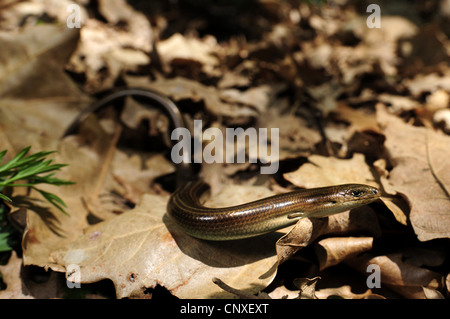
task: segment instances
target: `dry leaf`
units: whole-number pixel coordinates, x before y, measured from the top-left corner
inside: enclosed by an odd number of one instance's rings
[[[400,114],[401,112],[405,112],[413,110],[418,108],[422,105],[417,101],[409,97],[399,96],[388,94],[384,93],[386,94],[382,94],[378,95],[379,102],[380,101],[384,103],[384,104],[389,105],[390,109],[395,113]]]
[[[278,240],[276,245],[279,264],[283,263],[299,250],[309,245],[320,236],[331,234],[345,234],[353,232],[368,233],[374,236],[379,236],[381,232],[376,216],[375,212],[365,207],[361,207],[348,212],[346,212],[324,218],[301,219],[288,233]]]
[[[74,181],[77,184],[61,187],[46,185],[42,185],[42,189],[53,193],[64,199],[69,216],[63,214],[51,205],[43,200],[34,192],[30,193],[30,198],[22,203],[18,202],[22,206],[27,208],[27,226],[23,239],[24,265],[38,265],[42,267],[48,266],[50,252],[67,244],[78,237],[82,230],[88,226],[87,216],[88,212],[83,202],[83,197],[88,198],[97,192],[102,173],[99,166],[105,158],[104,152],[96,153],[85,148],[81,148],[70,138],[59,144],[58,151],[55,156],[55,162],[70,164],[57,175],[63,179]]]
[[[441,289],[443,286],[443,278],[440,274],[430,270],[412,265],[404,261],[402,253],[394,253],[386,255],[373,257],[369,254],[365,254],[351,258],[346,260],[345,263],[364,274],[368,276],[367,267],[373,264],[378,265],[381,273],[381,287],[386,286],[407,298],[424,298],[423,287],[434,289]]]
[[[337,237],[335,238],[326,238],[318,242],[315,246],[316,254],[318,258],[320,270],[333,266],[338,264],[347,258],[370,250],[372,249],[373,237]]]
[[[351,299],[386,299],[379,295],[372,293],[370,289],[360,294],[352,292],[352,286],[346,285],[341,287],[333,288],[327,288],[316,290],[315,295],[320,299],[326,299],[340,297],[338,298]]]
[[[23,29],[15,33],[0,32],[0,40],[2,47],[0,54],[0,60],[4,61],[0,67],[0,95],[4,97],[20,97],[21,100],[51,97],[53,102],[57,102],[58,98],[78,102],[83,95],[64,71],[64,64],[76,46],[78,38],[78,31],[55,25],[43,25]]]
[[[263,114],[258,120],[258,127],[268,128],[268,133],[272,128],[279,129],[279,152],[278,156],[280,161],[287,159],[296,158],[300,156],[306,156],[310,154],[321,140],[320,132],[310,127],[309,123],[305,120],[289,113],[285,114],[282,113],[279,108],[270,108],[267,113]]]
[[[3,30],[13,31],[17,29],[17,27],[25,25],[34,27],[42,25],[42,16],[47,15],[50,17],[55,19],[55,23],[53,25],[61,24],[66,24],[68,19],[68,8],[72,8],[69,6],[77,5],[78,8],[80,24],[82,25],[87,18],[88,14],[86,8],[78,5],[77,1],[66,0],[24,1],[2,1],[2,10],[0,10],[0,29]]]
[[[332,233],[344,233],[354,231],[368,231],[376,235],[380,234],[379,226],[373,211],[365,206],[351,211],[350,215],[348,212],[334,215],[324,219],[300,220],[291,231],[277,242],[277,252],[280,264],[300,249],[310,244],[319,236]],[[348,183],[358,183],[367,184],[375,186],[374,178],[362,154],[354,154],[353,159],[340,159],[315,155],[308,156],[309,163],[305,163],[296,171],[284,174],[285,178],[292,183],[297,186],[309,188],[334,185]]]
[[[379,128],[376,123],[375,114],[374,112],[369,112],[363,109],[355,109],[350,107],[343,103],[338,103],[338,107],[336,111],[338,119],[349,123],[349,127],[346,128],[346,133],[349,137],[356,132],[366,131],[379,132]],[[330,138],[334,138],[331,135]]]
[[[447,292],[447,296],[449,296],[450,294],[450,273],[448,274],[447,274],[445,283],[446,283]]]
[[[299,294],[297,298],[300,299],[318,299],[315,294],[316,285],[320,277],[315,277],[311,279],[307,278],[298,278],[294,279],[293,283],[298,289],[299,287]]]
[[[386,109],[379,105],[377,112],[378,119],[386,136],[386,145],[393,168],[386,182],[386,188],[392,188],[405,197],[411,207],[410,220],[416,234],[421,242],[437,238],[448,238],[450,234],[450,169],[448,160],[450,149],[450,138],[422,127],[416,127],[406,124],[400,119],[387,113]]]
[[[131,71],[136,70],[138,66],[149,64],[150,60],[148,53],[152,51],[152,38],[153,40],[152,28],[146,16],[142,13],[135,10],[124,0],[106,1],[99,1],[99,9],[102,14],[110,24],[105,23],[95,19],[88,19],[80,31],[80,39],[77,50],[73,54],[67,67],[71,72],[82,73],[86,76],[86,87],[93,92],[112,87],[120,74],[124,71]],[[127,27],[117,28],[115,26],[120,23]]]
[[[264,85],[262,86],[249,88],[248,90],[242,92],[242,91],[235,89],[225,89],[221,91],[220,96],[221,100],[233,104],[233,103],[251,106],[255,109],[260,113],[264,113],[268,110],[269,106],[273,104],[276,94],[285,89],[285,85]]]
[[[220,91],[214,87],[210,86],[206,86],[196,81],[184,78],[178,77],[171,79],[165,79],[161,77],[152,82],[149,82],[147,77],[143,78],[133,77],[127,77],[127,83],[131,86],[146,87],[161,92],[171,98],[176,102],[185,99],[190,99],[194,102],[204,101],[207,113],[217,116],[227,116],[230,120],[230,124],[233,123],[238,125],[241,124],[248,123],[250,119],[255,117],[259,114],[251,107],[232,104],[222,102],[220,96]]]
[[[436,289],[432,289],[425,287],[423,287],[423,292],[424,294],[426,299],[445,299],[443,295],[437,290]]]
[[[0,271],[3,281],[7,286],[5,290],[0,290],[0,299],[33,299],[26,288],[24,289],[20,274],[22,266],[22,259],[18,258],[16,253],[13,251],[9,260],[5,266],[0,265]]]
[[[211,36],[200,40],[196,38],[186,37],[179,33],[176,33],[167,39],[157,42],[156,48],[164,68],[165,72],[170,73],[172,65],[177,63],[185,63],[188,61],[192,61],[201,64],[202,70],[210,75],[221,75],[215,69],[220,62],[214,54],[218,44],[215,38]]]
[[[436,73],[432,73],[428,74],[419,73],[411,79],[405,79],[403,82],[405,86],[409,89],[413,96],[418,97],[422,94],[428,92],[433,92],[437,88],[439,88],[448,91],[450,90],[450,69],[445,70],[443,76]]]
[[[32,151],[59,150],[50,158],[70,164],[57,177],[75,180],[78,184],[68,187],[45,187],[65,199],[71,216],[63,216],[35,193],[14,189],[14,200],[29,217],[23,244],[24,263],[66,272],[71,279],[80,273],[83,283],[110,278],[116,286],[118,296],[149,298],[148,288],[163,286],[178,297],[233,297],[232,290],[242,297],[252,297],[271,282],[280,262],[318,239],[327,249],[327,259],[321,263],[322,267],[344,261],[366,276],[369,263],[379,263],[382,273],[382,288],[391,288],[406,297],[429,298],[449,297],[450,275],[443,269],[448,253],[441,239],[426,243],[427,250],[409,235],[411,224],[421,240],[448,236],[449,189],[448,138],[420,127],[420,123],[446,131],[449,82],[448,0],[436,4],[416,6],[407,12],[412,22],[433,16],[431,25],[420,29],[408,19],[390,15],[406,8],[403,3],[392,3],[382,9],[381,28],[368,28],[364,4],[323,5],[266,0],[257,2],[259,15],[245,5],[199,4],[174,1],[166,8],[152,2],[128,4],[126,0],[73,1],[69,0],[6,0],[0,11],[0,86],[0,145],[8,151],[8,158],[25,146],[32,145]],[[192,119],[202,119],[210,127],[263,127],[280,129],[280,167],[284,172],[309,155],[309,162],[287,178],[295,185],[307,188],[353,182],[384,186],[383,201],[402,225],[392,225],[382,211],[379,217],[369,206],[320,220],[303,220],[274,246],[282,231],[250,240],[225,243],[202,242],[187,236],[175,226],[165,214],[166,197],[144,195],[140,206],[129,212],[129,206],[140,201],[144,193],[168,194],[153,179],[172,173],[173,166],[161,157],[137,151],[136,155],[115,149],[120,130],[103,131],[113,121],[88,118],[80,128],[78,136],[59,141],[59,137],[71,120],[90,100],[77,88],[81,85],[92,92],[122,84],[152,88],[167,95],[180,105],[190,129]],[[170,146],[168,119],[158,113],[130,107],[128,102],[120,119],[134,132],[149,124],[151,137],[167,138],[161,143]],[[217,165],[204,175],[214,192],[231,178],[242,183],[267,183],[268,178],[257,175],[254,164],[245,163],[236,165]],[[320,130],[297,114],[311,108],[322,110],[328,118],[323,130],[340,155],[356,154],[352,159],[339,160],[311,155],[322,151]],[[10,293],[44,298],[61,297],[60,292],[48,290],[40,294],[19,271],[19,262],[12,258],[10,264],[0,268],[3,273],[11,265]],[[233,186],[214,194],[209,204],[223,206],[269,194],[266,188],[244,188]],[[370,289],[357,295],[349,286],[327,288],[317,291],[312,281],[302,281],[301,290],[311,298],[377,298]],[[377,100],[415,124],[395,123],[379,110],[377,115],[385,125],[382,136],[370,112],[365,113]],[[82,29],[66,28],[67,7],[75,3],[81,10]],[[378,257],[354,255],[370,248],[371,238],[350,236],[373,236]],[[224,292],[212,282],[217,277],[230,286]],[[72,56],[67,74],[63,68],[77,44],[79,48]],[[283,296],[293,294],[282,287],[274,290]],[[70,272],[69,261],[81,267],[78,272]],[[280,279],[293,278],[293,274],[278,272]],[[386,255],[387,251],[401,248],[401,253]],[[370,167],[364,159],[379,160]],[[447,292],[441,283],[446,275]],[[198,15],[197,8],[211,15]],[[61,282],[62,274],[52,272]],[[442,273],[429,272],[430,266]]]
[[[83,282],[93,282],[108,278],[113,281],[118,297],[144,297],[146,289],[161,285],[167,289],[174,295],[181,298],[216,298],[231,297],[211,281],[215,276],[237,289],[253,293],[265,288],[272,279],[275,273],[271,268],[276,262],[273,246],[273,236],[265,236],[254,239],[257,241],[211,242],[198,240],[184,234],[165,215],[167,198],[150,195],[145,195],[139,207],[110,220],[88,227],[77,240],[51,254],[58,271],[74,264],[80,267],[78,274]]]
[[[249,78],[243,75],[227,71],[229,72],[224,72],[224,73],[217,85],[218,89],[225,89],[235,87],[248,87],[251,83]]]
[[[443,109],[436,112],[433,117],[433,122],[435,123],[436,127],[442,127],[445,133],[450,134],[450,109]]]
[[[271,299],[266,293],[262,292],[258,292],[258,294],[257,295],[231,287],[218,278],[214,278],[212,281],[222,289],[232,294],[241,299]]]
[[[371,185],[376,187],[377,185],[374,181],[375,179],[368,165],[366,164],[364,155],[362,154],[355,153],[351,159],[340,159],[332,157],[326,157],[318,155],[312,155],[308,157],[309,163],[305,163],[296,171],[284,174],[285,178],[296,186],[308,188],[327,186],[349,183],[358,183]]]
[[[387,196],[384,196],[380,198],[381,200],[385,205],[392,213],[397,221],[403,225],[407,225],[408,224],[406,212],[408,210],[404,207],[403,202],[398,202],[400,201],[396,198],[391,198]],[[383,184],[383,186],[387,184],[381,183]]]

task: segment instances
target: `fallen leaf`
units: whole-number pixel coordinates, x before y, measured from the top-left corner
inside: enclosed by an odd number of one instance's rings
[[[99,1],[99,10],[109,24],[91,18],[86,21],[80,31],[80,41],[67,66],[68,70],[77,73],[83,73],[86,77],[85,87],[90,91],[98,91],[111,88],[121,73],[125,71],[135,71],[139,66],[149,64],[150,60],[148,53],[152,51],[152,41],[153,37],[152,26],[144,14],[135,10],[125,0],[115,0],[113,1]],[[127,27],[116,28],[116,24],[123,24]]]
[[[274,240],[273,236],[263,236],[252,241],[218,242],[200,241],[185,234],[165,216],[167,197],[145,195],[140,206],[117,217],[89,227],[75,241],[50,254],[58,271],[66,269],[69,265],[77,265],[79,269],[78,273],[81,283],[98,281],[107,278],[112,280],[116,288],[117,297],[144,297],[146,289],[161,285],[180,298],[219,298],[230,297],[229,293],[225,292],[213,283],[213,278],[217,277],[231,286],[250,293],[255,293],[265,288],[275,275],[273,265],[277,262],[273,246]]]
[[[83,197],[88,198],[97,192],[98,184],[102,174],[99,165],[105,157],[105,151],[97,153],[86,148],[81,148],[70,138],[60,144],[55,155],[55,161],[70,164],[58,174],[60,178],[73,181],[77,184],[64,187],[60,187],[49,185],[43,185],[41,189],[55,194],[64,200],[67,206],[68,215],[64,215],[51,205],[42,201],[33,190],[26,199],[16,204],[27,209],[27,223],[22,244],[24,253],[23,257],[25,265],[37,265],[46,268],[49,264],[49,255],[51,251],[63,246],[76,239],[81,231],[88,226],[87,216],[88,212],[83,201]],[[111,185],[106,181],[106,189]]]
[[[409,90],[413,96],[418,97],[422,94],[428,92],[433,92],[437,88],[444,89],[442,90],[449,91],[450,89],[450,79],[449,75],[450,69],[444,70],[444,74],[441,75],[437,73],[431,73],[427,74],[419,73],[411,79],[405,79],[403,82],[404,84]]]
[[[393,188],[397,192],[405,197],[411,208],[409,218],[416,234],[421,242],[437,238],[448,238],[450,234],[450,201],[449,197],[450,191],[450,169],[448,159],[449,153],[450,137],[438,133],[422,127],[416,127],[406,124],[400,119],[387,113],[386,109],[380,105],[377,108],[377,117],[386,137],[385,146],[389,153],[388,155],[393,167],[387,180],[385,180],[386,188]]]
[[[372,237],[340,237],[332,238],[333,237],[323,239],[316,243],[315,248],[319,263],[320,271],[327,268],[338,264],[347,258],[370,250],[372,249],[373,239]]]
[[[78,102],[83,95],[78,88],[64,71],[64,65],[77,44],[78,36],[78,31],[64,27],[52,25],[43,25],[23,29],[18,32],[12,33],[0,31],[0,40],[2,47],[0,58],[4,62],[0,68],[0,96],[5,97],[20,97],[20,100],[29,99],[52,98],[53,103],[62,98],[69,99],[73,102]]]
[[[448,275],[447,273],[445,284],[446,282],[447,292],[447,296],[450,295],[450,273]]]
[[[433,117],[433,122],[435,123],[436,127],[442,127],[445,133],[450,134],[450,110],[448,109],[443,109],[436,112]]]
[[[323,219],[303,219],[298,222],[291,231],[281,238],[277,243],[277,252],[280,264],[300,249],[309,245],[318,237],[326,234],[335,233],[344,233],[354,231],[368,231],[379,236],[380,229],[374,212],[366,207],[361,207],[351,211],[352,213],[346,212],[328,217]],[[309,163],[305,163],[296,171],[284,174],[284,177],[293,184],[300,187],[310,188],[335,185],[349,183],[359,183],[377,186],[373,175],[365,161],[363,154],[354,154],[353,159],[339,159],[331,157],[325,157],[317,155],[312,155],[308,157]],[[371,222],[367,222],[370,218]]]
[[[377,124],[376,125],[375,113],[364,109],[355,109],[343,103],[338,103],[338,107],[336,111],[335,111],[338,118],[340,120],[347,122],[349,125],[346,130],[349,137],[355,132],[360,131],[358,132],[365,131],[379,132],[379,128]]]
[[[11,257],[6,265],[0,265],[0,271],[3,282],[7,285],[5,290],[0,290],[0,299],[33,299],[29,292],[26,288],[24,289],[21,278],[20,274],[22,266],[22,259],[18,258],[16,252],[12,251]]]
[[[334,288],[325,288],[316,290],[316,296],[320,299],[342,298],[345,299],[386,299],[385,297],[375,294],[369,289],[364,292],[359,294],[352,291],[352,287],[348,285],[345,285],[340,287]]]
[[[297,290],[293,290],[286,288],[284,285],[276,287],[273,291],[272,291],[268,293],[269,297],[272,299],[295,299],[298,297],[299,293],[299,291]]]
[[[3,8],[0,11],[0,30],[11,31],[17,30],[18,26],[31,26],[35,27],[42,26],[42,16],[46,15],[55,20],[53,25],[61,24],[66,24],[68,19],[68,8],[72,8],[69,6],[77,5],[77,11],[80,24],[81,26],[87,18],[88,15],[87,10],[84,6],[78,5],[77,1],[65,0],[48,0],[44,1],[27,1],[23,2],[11,1],[2,1]]]
[[[302,165],[298,170],[283,174],[286,180],[299,187],[309,188],[327,186],[349,183],[358,183],[371,185],[376,187],[375,179],[368,165],[366,164],[364,155],[362,154],[355,153],[351,159],[340,159],[332,157],[326,157],[319,155],[312,155],[307,158],[309,162]]]
[[[313,243],[318,237],[333,234],[346,234],[354,232],[371,234],[375,237],[380,236],[381,230],[377,220],[375,212],[365,207],[361,207],[353,210],[330,216],[327,218],[315,218],[309,219],[305,218],[298,221],[292,229],[285,235],[277,241],[276,246],[279,264],[283,263],[299,250]]]
[[[423,287],[423,292],[426,299],[445,299],[445,298],[439,291],[435,289],[431,289],[426,287]]]
[[[221,89],[225,89],[235,87],[246,87],[250,86],[251,82],[249,78],[243,75],[227,71],[229,72],[224,72],[224,73],[217,85],[217,87]]]
[[[258,294],[254,294],[231,287],[218,278],[214,278],[213,281],[215,284],[225,291],[226,291],[232,294],[241,299],[271,299],[266,293],[262,292],[258,292]]]
[[[282,113],[279,108],[269,108],[268,112],[259,118],[258,123],[259,127],[267,128],[269,133],[273,129],[278,129],[278,140],[278,157],[280,161],[287,159],[297,158],[300,156],[308,156],[314,150],[316,145],[322,140],[319,132],[313,128],[311,128],[309,123],[305,120],[290,113]]]
[[[189,99],[195,102],[203,101],[207,112],[216,116],[225,116],[229,118],[229,122],[237,125],[247,123],[253,118],[257,117],[258,112],[251,107],[234,104],[225,103],[221,101],[220,92],[217,88],[204,85],[196,81],[184,78],[178,77],[171,79],[165,79],[161,77],[157,78],[155,81],[149,82],[147,77],[143,78],[135,77],[127,77],[126,80],[129,86],[147,87],[158,92],[162,92],[176,102],[185,99]]]
[[[353,257],[345,261],[346,264],[364,274],[368,276],[367,267],[374,264],[379,266],[380,272],[381,285],[389,288],[407,298],[425,298],[423,287],[434,289],[442,289],[443,285],[443,277],[439,273],[423,268],[415,266],[403,261],[403,255],[400,253],[395,253],[378,256],[373,256],[369,253]]]
[[[315,294],[316,286],[317,283],[320,278],[321,277],[315,277],[310,279],[308,278],[298,278],[294,279],[293,283],[299,290],[299,294],[297,298],[300,299],[318,299]]]
[[[156,47],[158,53],[164,69],[166,73],[170,73],[174,64],[188,61],[194,61],[201,64],[201,69],[206,73],[213,76],[221,73],[215,68],[219,65],[219,61],[214,54],[217,46],[217,40],[212,36],[203,38],[202,40],[191,37],[186,37],[179,33],[176,33],[167,39],[157,42]]]
[[[389,107],[394,113],[401,114],[399,113],[410,111],[418,108],[422,105],[419,102],[412,98],[409,97],[399,96],[385,93],[378,95],[379,102],[380,101],[389,106]]]
[[[268,110],[269,106],[273,104],[276,94],[280,91],[286,87],[283,85],[264,85],[262,86],[249,88],[248,90],[242,92],[242,91],[235,89],[225,89],[220,92],[220,99],[229,103],[234,103],[251,106],[255,109],[260,113],[264,113]]]

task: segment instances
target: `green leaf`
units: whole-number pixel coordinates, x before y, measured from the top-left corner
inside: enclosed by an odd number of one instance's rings
[[[6,201],[11,202],[12,200],[8,197],[5,195],[1,193],[0,194],[0,199],[2,199]]]
[[[4,151],[0,152],[0,164],[2,162],[4,157],[7,152],[5,149]]]
[[[52,173],[44,176],[36,176],[29,179],[30,183],[34,184],[45,183],[61,186],[59,185],[70,185],[75,184],[75,182],[67,181],[57,178],[55,178],[51,177],[55,175],[55,173]]]
[[[42,151],[31,155],[25,158],[23,158],[28,152],[30,148],[30,145],[21,151],[10,161],[4,165],[0,166],[0,173],[13,169],[19,170],[20,169],[24,169],[30,166],[35,166],[39,164],[43,161],[44,157],[50,154],[55,153],[55,151]]]
[[[1,232],[0,235],[0,252],[3,252],[12,250],[12,248],[9,244],[8,241],[8,237],[11,235],[7,232]]]
[[[32,146],[28,146],[21,151],[11,160],[5,164],[1,166],[0,167],[0,172],[2,172],[10,169],[16,166],[18,162],[22,159],[24,155],[26,155],[31,147]],[[6,149],[4,152],[5,152],[6,155]]]
[[[35,189],[37,191],[48,201],[63,213],[68,216],[70,215],[65,211],[64,207],[67,207],[63,200],[56,195],[33,187],[33,189]]]
[[[5,164],[0,166],[0,191],[5,187],[31,187],[37,191],[48,201],[58,209],[65,214],[69,214],[64,210],[65,204],[58,196],[41,190],[35,187],[36,184],[50,184],[59,186],[75,184],[72,182],[53,177],[55,173],[53,173],[68,164],[52,164],[54,160],[46,160],[45,157],[50,154],[54,153],[56,151],[43,151],[26,156],[30,149],[30,145],[19,152],[15,157]],[[5,195],[0,193],[0,199],[11,201],[11,199]],[[0,152],[0,163],[6,153],[7,150]],[[26,180],[22,183],[14,183],[20,180]],[[43,176],[44,173],[50,173]]]

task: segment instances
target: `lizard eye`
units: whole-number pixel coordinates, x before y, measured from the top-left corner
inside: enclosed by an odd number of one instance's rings
[[[355,197],[359,197],[365,192],[358,190],[353,190],[351,193],[352,196]]]

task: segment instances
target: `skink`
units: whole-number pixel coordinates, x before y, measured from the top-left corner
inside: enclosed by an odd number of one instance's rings
[[[364,205],[372,202],[380,197],[378,189],[367,185],[355,184],[348,184],[326,187],[299,190],[269,197],[241,205],[221,208],[211,208],[203,206],[198,199],[208,189],[208,185],[200,181],[196,182],[190,182],[175,192],[169,200],[167,208],[168,215],[188,234],[197,238],[209,240],[231,240],[251,237],[274,231],[294,224],[303,217],[312,218],[325,217]]]
[[[315,218],[328,216],[371,203],[380,197],[378,189],[367,185],[357,184],[348,184],[318,188],[299,190],[273,196],[237,206],[218,208],[211,208],[203,206],[199,199],[208,188],[207,184],[201,181],[193,181],[191,169],[188,159],[177,166],[177,182],[180,187],[170,197],[167,208],[167,212],[170,217],[183,231],[194,237],[207,240],[230,240],[246,238],[256,236],[277,230],[294,224],[301,218]],[[159,93],[146,89],[133,88],[120,90],[100,100],[81,113],[73,122],[66,131],[64,136],[72,133],[78,125],[89,113],[97,111],[115,100],[127,96],[134,96],[145,98],[154,106],[162,108],[169,116],[175,128],[185,126],[181,113],[172,101]]]

